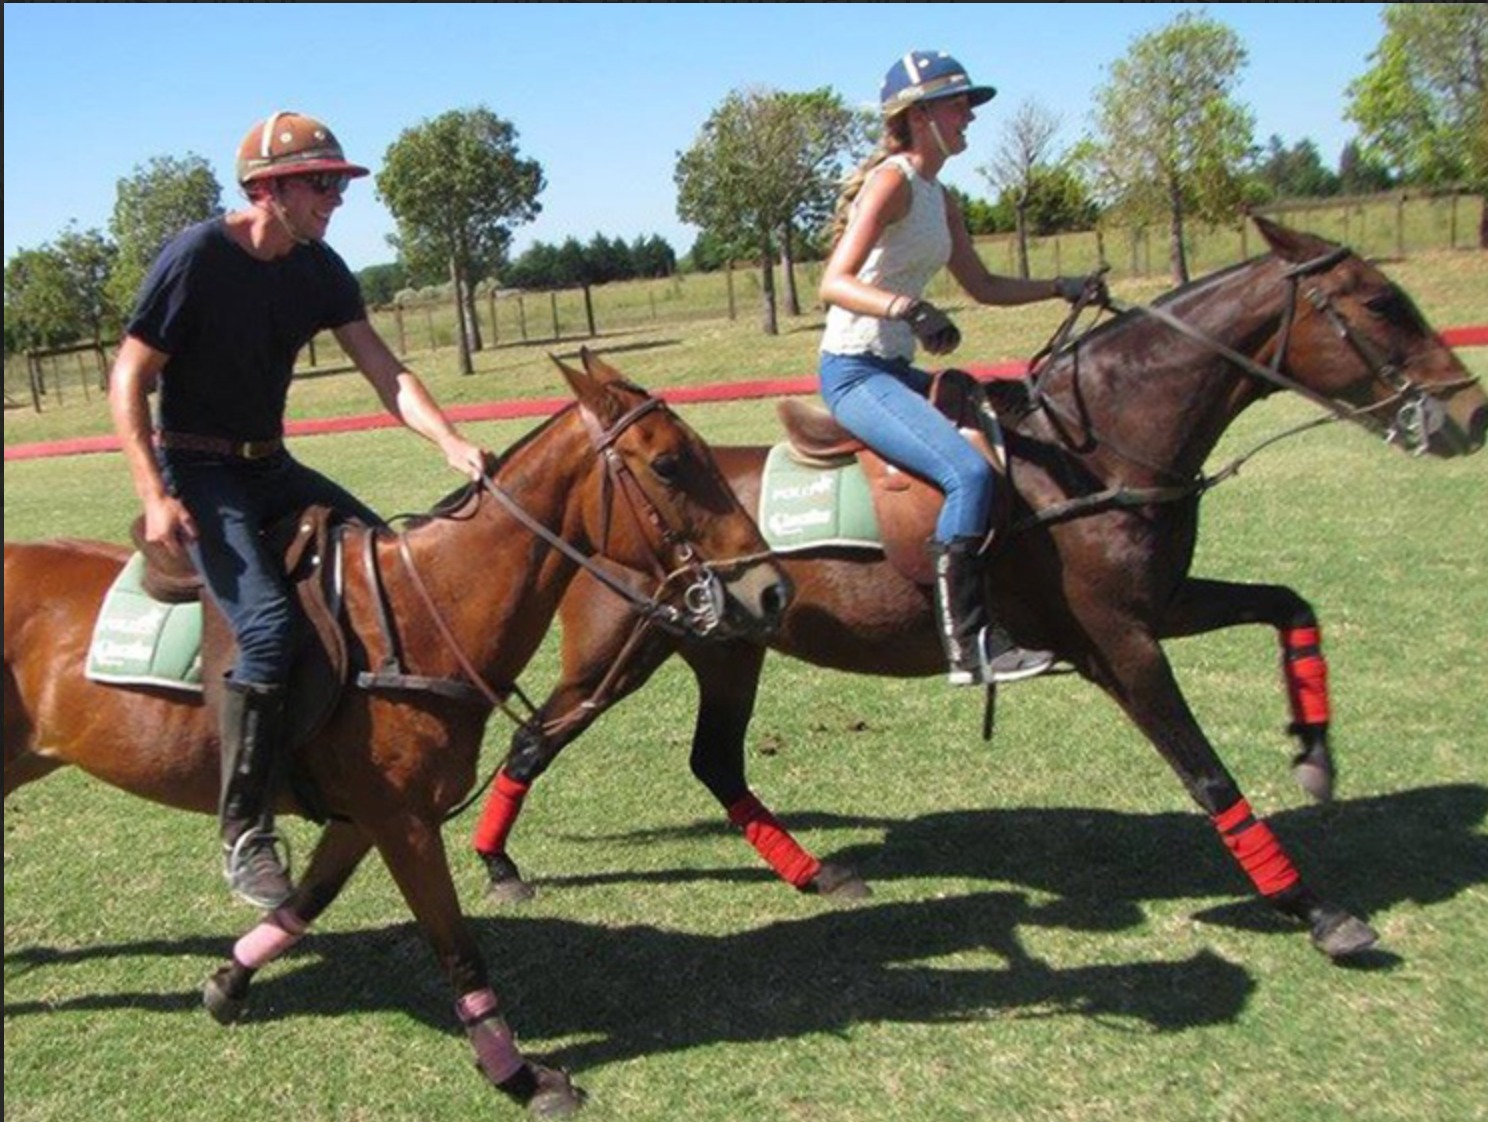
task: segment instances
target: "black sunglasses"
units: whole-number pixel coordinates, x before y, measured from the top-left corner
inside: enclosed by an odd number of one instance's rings
[[[349,175],[336,173],[320,172],[301,175],[294,177],[306,184],[316,195],[325,195],[333,193],[343,194],[352,179]]]

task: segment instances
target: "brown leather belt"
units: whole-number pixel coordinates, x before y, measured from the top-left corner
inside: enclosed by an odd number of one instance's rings
[[[283,438],[255,441],[233,441],[226,438],[175,432],[163,432],[158,433],[158,443],[165,448],[208,453],[246,460],[257,460],[276,454],[284,448]]]

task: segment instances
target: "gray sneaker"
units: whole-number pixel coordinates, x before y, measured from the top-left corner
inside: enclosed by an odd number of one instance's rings
[[[233,893],[246,903],[267,910],[277,908],[288,900],[295,890],[286,867],[288,861],[282,861],[277,850],[283,839],[275,832],[249,828],[230,846],[225,846],[225,876]]]
[[[1037,676],[1049,670],[1057,659],[1051,651],[1017,647],[1008,632],[998,625],[982,629],[980,638],[983,684],[992,684],[1012,682]]]

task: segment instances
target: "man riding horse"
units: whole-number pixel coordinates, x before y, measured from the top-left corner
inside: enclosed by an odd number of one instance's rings
[[[219,816],[226,875],[234,894],[260,908],[275,908],[289,898],[293,888],[277,849],[272,806],[276,778],[284,764],[285,696],[299,618],[279,561],[262,538],[266,527],[315,503],[376,523],[381,519],[341,486],[294,460],[283,443],[285,403],[297,353],[321,330],[330,330],[394,416],[439,447],[450,467],[474,480],[482,474],[484,453],[458,433],[419,379],[396,358],[369,322],[357,280],[323,238],[350,181],[369,170],[347,161],[335,135],[320,121],[296,112],[277,112],[251,129],[239,147],[235,170],[249,205],[188,228],[166,245],[143,283],[110,377],[110,409],[144,511],[146,543],[190,555],[236,637],[238,652],[223,693],[220,714],[222,783]],[[159,388],[159,426],[153,439],[147,395]]]

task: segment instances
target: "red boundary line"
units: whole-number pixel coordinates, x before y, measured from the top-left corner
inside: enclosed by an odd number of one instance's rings
[[[675,404],[711,403],[762,398],[816,394],[818,379],[814,376],[726,383],[697,387],[682,387],[656,391],[656,396]],[[451,406],[444,411],[456,422],[467,422],[550,416],[569,403],[571,398],[561,397]],[[106,435],[16,445],[4,448],[4,462],[91,453],[117,452],[120,446],[116,436]],[[349,432],[398,426],[400,422],[385,413],[287,422],[285,435],[294,436]],[[1488,324],[1447,329],[1441,332],[1442,341],[1453,347],[1488,346]],[[1023,361],[990,365],[972,365],[965,368],[980,378],[1012,378],[1024,376],[1027,368]]]

